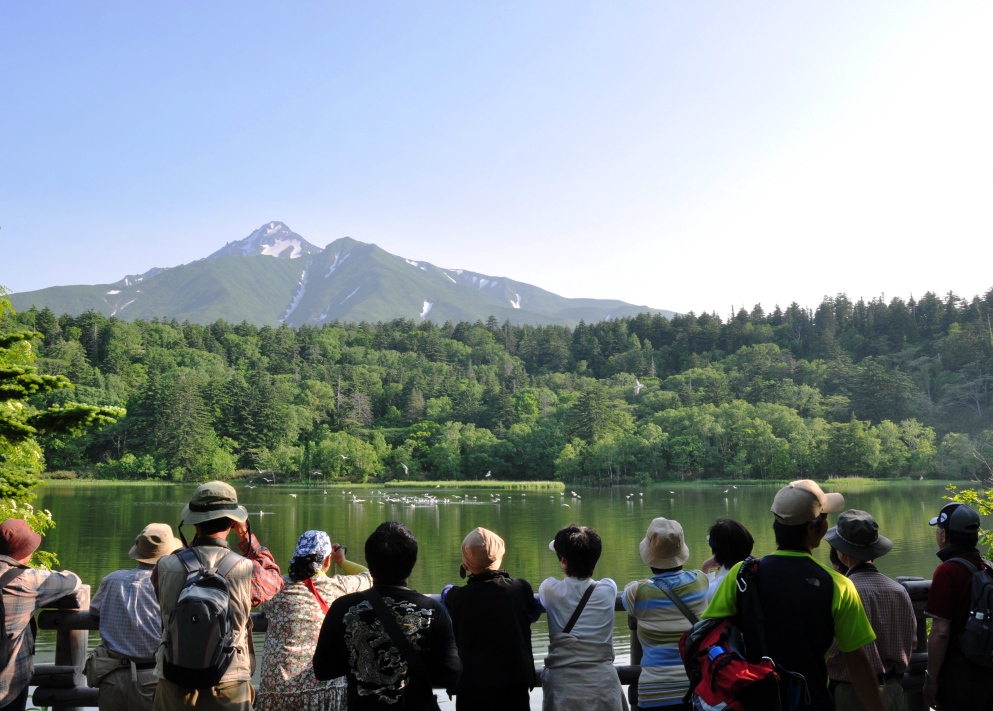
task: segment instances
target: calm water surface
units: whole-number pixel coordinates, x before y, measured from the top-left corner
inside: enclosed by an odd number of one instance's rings
[[[239,498],[250,510],[252,530],[285,570],[299,534],[308,529],[326,529],[333,541],[349,545],[349,558],[364,563],[362,552],[365,538],[381,521],[396,520],[407,524],[419,539],[420,555],[409,585],[422,592],[438,592],[445,583],[459,583],[460,540],[473,528],[481,525],[500,534],[508,544],[504,566],[513,576],[527,578],[535,589],[546,576],[561,576],[561,567],[546,546],[560,527],[575,522],[597,527],[605,547],[594,577],[611,577],[620,585],[650,574],[638,556],[638,545],[650,521],[657,515],[678,520],[684,527],[691,554],[687,567],[696,567],[711,554],[705,540],[707,528],[720,516],[743,522],[754,535],[758,555],[775,549],[769,508],[777,486],[665,485],[603,489],[574,488],[563,493],[438,489],[389,491],[390,497],[438,496],[438,505],[385,502],[382,492],[355,488],[353,496],[336,489],[238,486]],[[94,592],[103,576],[114,570],[134,565],[126,555],[137,533],[149,522],[163,522],[178,526],[181,510],[196,487],[192,485],[153,486],[62,484],[52,482],[40,487],[36,507],[50,509],[58,525],[44,540],[43,549],[57,551],[63,568],[76,571]],[[880,568],[889,576],[910,575],[929,578],[937,563],[933,533],[926,521],[940,509],[945,490],[940,484],[898,482],[889,487],[846,485],[840,489],[849,507],[867,510],[877,518],[882,533],[896,541],[893,551],[880,561]],[[629,651],[629,635],[623,614],[618,616],[614,635],[619,664],[625,661]],[[535,659],[542,660],[547,646],[547,628],[543,617],[533,629]],[[42,633],[39,643],[40,661],[50,657],[55,635]],[[827,547],[816,550],[814,555],[827,564]],[[186,536],[192,538],[192,527],[184,528]]]

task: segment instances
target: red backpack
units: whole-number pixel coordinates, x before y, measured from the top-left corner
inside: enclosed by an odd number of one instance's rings
[[[791,711],[798,707],[806,687],[803,677],[780,667],[766,655],[755,663],[747,661],[743,635],[730,618],[700,620],[680,638],[679,650],[689,681],[689,689],[683,703],[690,703],[694,711]],[[735,582],[739,591],[744,592],[751,584],[753,591],[748,597],[754,608],[748,612],[757,615],[761,625],[761,608],[758,602],[758,559],[749,556],[742,564]]]

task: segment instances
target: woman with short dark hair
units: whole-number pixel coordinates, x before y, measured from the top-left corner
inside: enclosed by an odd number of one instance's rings
[[[562,580],[548,577],[539,587],[539,599],[546,612],[549,631],[549,651],[542,676],[543,711],[614,711],[629,708],[613,665],[614,656],[612,639],[617,586],[613,580],[606,578],[596,581],[591,577],[602,551],[601,539],[594,528],[573,524],[560,530],[548,547],[557,555],[565,576]]]
[[[702,564],[703,571],[708,571],[708,576],[711,580],[707,594],[707,601],[712,600],[717,589],[730,568],[750,556],[754,545],[753,537],[744,525],[731,519],[718,519],[716,523],[711,526],[708,532],[707,540],[713,554],[712,558]]]

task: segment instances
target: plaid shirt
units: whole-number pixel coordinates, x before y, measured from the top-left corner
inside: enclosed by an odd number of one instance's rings
[[[153,565],[138,563],[137,568],[114,571],[104,578],[91,602],[91,613],[99,617],[99,628],[102,644],[109,650],[137,661],[153,660],[161,638],[161,616],[159,603],[150,580]]]
[[[77,590],[82,582],[76,574],[68,571],[57,572],[45,570],[27,569],[3,591],[7,632],[16,638],[12,662],[0,672],[0,706],[4,705],[17,696],[29,683],[34,670],[34,642],[29,631],[25,632],[36,609],[45,607]],[[0,554],[0,576],[12,566],[20,566],[20,562]]]
[[[865,648],[874,671],[878,675],[904,672],[908,667],[911,654],[916,646],[916,619],[909,595],[903,586],[881,573],[870,563],[860,563],[851,569],[848,575],[857,590],[876,636],[876,641]],[[829,678],[840,681],[851,682],[836,640],[829,651],[828,664]]]
[[[253,565],[250,589],[252,607],[258,606],[274,597],[284,587],[280,569],[269,550],[260,545],[256,537],[252,534],[249,542],[239,541],[239,550]]]

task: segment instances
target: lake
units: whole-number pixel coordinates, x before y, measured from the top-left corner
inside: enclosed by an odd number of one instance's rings
[[[775,549],[769,508],[778,486],[764,485],[665,484],[608,489],[568,488],[563,494],[537,491],[429,489],[389,490],[389,497],[438,496],[438,505],[390,503],[375,489],[327,489],[236,485],[240,500],[250,510],[252,530],[285,570],[299,534],[308,529],[327,530],[333,541],[348,545],[350,559],[362,562],[364,538],[381,522],[393,519],[407,524],[419,539],[421,553],[409,585],[422,592],[438,592],[447,583],[459,584],[460,547],[463,537],[477,525],[496,531],[508,543],[504,566],[513,576],[529,579],[535,589],[545,577],[562,575],[559,563],[547,545],[561,527],[574,522],[596,527],[603,540],[603,552],[594,577],[612,577],[620,586],[651,573],[638,557],[638,545],[653,517],[662,516],[682,523],[691,555],[687,567],[696,567],[711,554],[705,539],[708,527],[719,517],[734,518],[750,529],[756,541],[756,555]],[[63,568],[75,571],[95,592],[101,578],[109,572],[134,565],[127,555],[136,534],[149,522],[165,522],[177,527],[182,509],[195,488],[194,484],[153,486],[46,482],[38,491],[35,507],[50,509],[58,525],[45,539],[41,548],[58,552]],[[929,578],[938,563],[933,531],[926,523],[943,506],[944,484],[899,481],[891,485],[844,483],[838,490],[826,484],[823,489],[843,493],[848,507],[867,510],[879,521],[881,533],[895,540],[894,549],[880,561],[880,569],[890,576],[909,575]],[[629,652],[629,635],[623,614],[617,616],[615,644],[620,664]],[[542,660],[547,646],[547,628],[543,617],[534,627],[533,641],[536,660]],[[38,659],[50,660],[54,633],[41,633]],[[829,550],[823,545],[814,555],[827,564]],[[190,540],[194,530],[189,525],[183,531]]]

